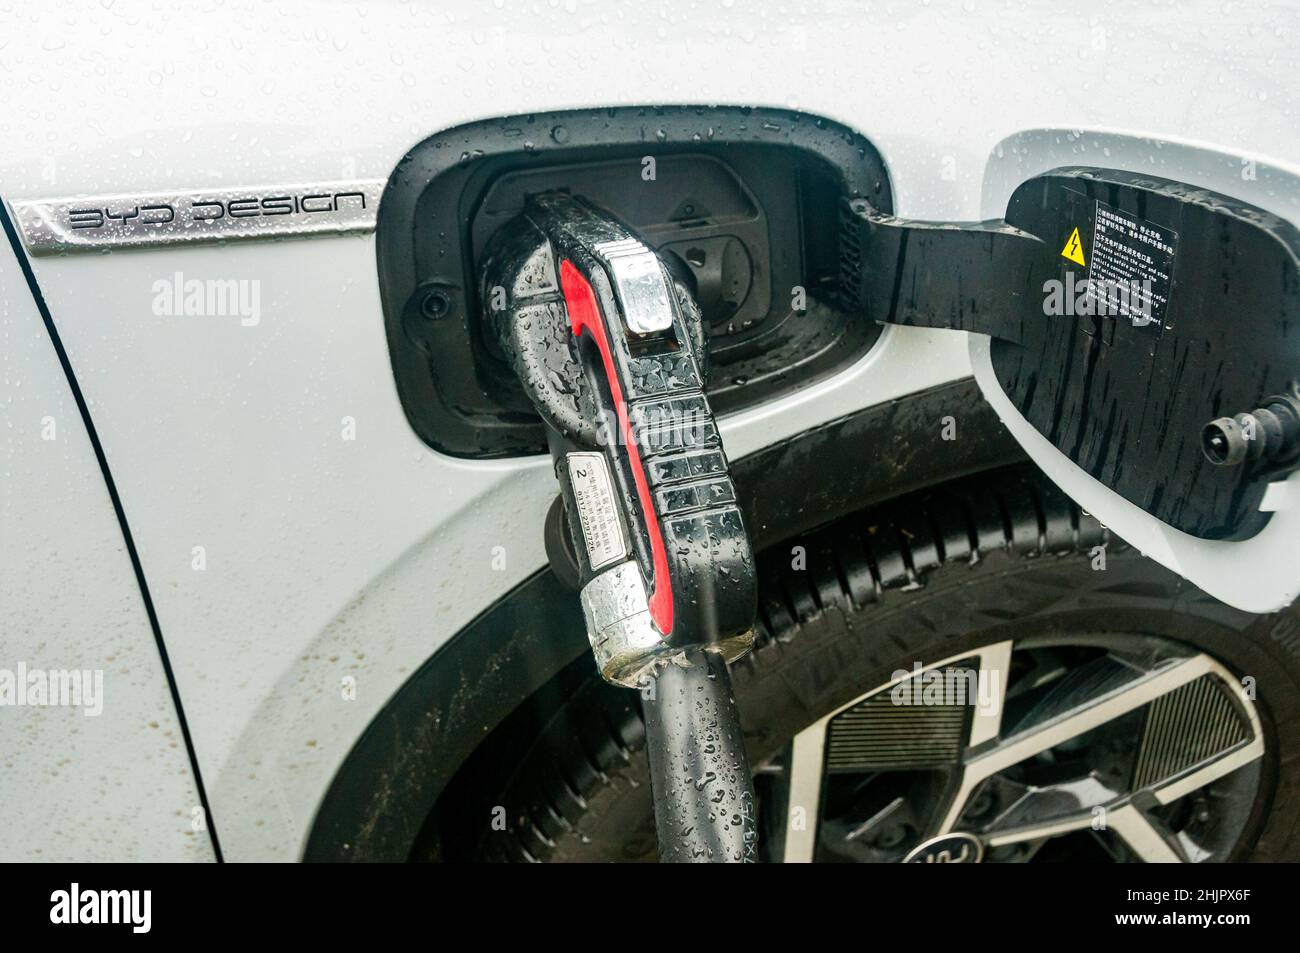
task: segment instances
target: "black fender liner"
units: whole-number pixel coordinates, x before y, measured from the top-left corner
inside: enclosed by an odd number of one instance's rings
[[[304,861],[405,861],[444,789],[473,751],[504,718],[576,658],[589,651],[578,599],[546,568],[515,588],[448,641],[393,696],[350,751],[325,794],[304,848]],[[863,508],[935,484],[1023,460],[1024,456],[969,377],[895,399],[825,424],[733,462],[733,475],[756,552]]]

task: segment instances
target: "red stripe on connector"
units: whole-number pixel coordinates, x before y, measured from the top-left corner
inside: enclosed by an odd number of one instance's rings
[[[649,612],[656,626],[665,636],[671,634],[674,620],[673,599],[666,550],[637,444],[633,436],[625,399],[614,363],[606,327],[595,294],[588,281],[570,261],[562,260],[560,264],[560,281],[573,334],[579,337],[584,330],[589,332],[601,356],[610,392],[615,405],[621,435],[628,452],[634,484],[644,514],[651,549],[653,576],[651,593],[649,597]]]

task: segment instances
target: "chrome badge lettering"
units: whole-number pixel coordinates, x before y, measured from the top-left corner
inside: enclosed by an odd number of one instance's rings
[[[42,255],[120,247],[156,246],[181,242],[202,242],[368,232],[374,230],[378,205],[384,185],[383,179],[272,187],[14,201],[10,203],[30,254]]]

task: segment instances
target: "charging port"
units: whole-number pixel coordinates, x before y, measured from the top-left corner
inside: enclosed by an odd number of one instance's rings
[[[719,414],[740,409],[818,380],[852,363],[874,343],[881,329],[839,298],[840,253],[837,211],[843,198],[865,198],[883,212],[893,207],[887,176],[878,152],[862,136],[826,119],[796,112],[732,107],[661,107],[563,112],[485,121],[439,133],[410,151],[391,177],[380,208],[377,240],[381,289],[395,376],[407,417],[425,442],[442,452],[471,458],[543,453],[546,438],[534,411],[479,318],[483,308],[475,278],[490,238],[522,210],[530,195],[566,191],[587,196],[627,223],[692,293],[702,309],[708,337],[709,399]]]

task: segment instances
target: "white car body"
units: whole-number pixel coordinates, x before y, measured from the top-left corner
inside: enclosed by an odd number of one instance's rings
[[[0,16],[0,195],[7,203],[59,196],[386,179],[409,148],[434,133],[475,119],[577,107],[693,102],[772,105],[823,114],[867,136],[885,158],[900,216],[962,220],[1001,216],[1014,186],[1049,167],[1089,162],[1192,182],[1238,197],[1300,224],[1300,10],[1195,4],[1178,7],[957,3],[855,5],[513,3],[286,3],[171,8],[123,0],[89,6],[20,2]],[[298,860],[324,792],[344,758],[391,695],[456,632],[545,564],[541,522],[556,491],[546,458],[475,462],[437,454],[413,433],[398,400],[381,313],[374,234],[147,248],[30,259],[94,425],[146,580],[225,860]],[[0,250],[4,427],[2,667],[104,669],[103,713],[0,708],[0,859],[215,859],[169,685],[109,495],[56,353],[9,245]],[[813,387],[721,421],[732,459],[853,410],[974,373],[966,340],[946,332],[892,327],[857,365]],[[256,282],[258,320],[157,314],[155,284],[176,276]],[[1289,513],[1260,560],[1275,563],[1299,516]],[[1288,563],[1276,598],[1297,580]]]

